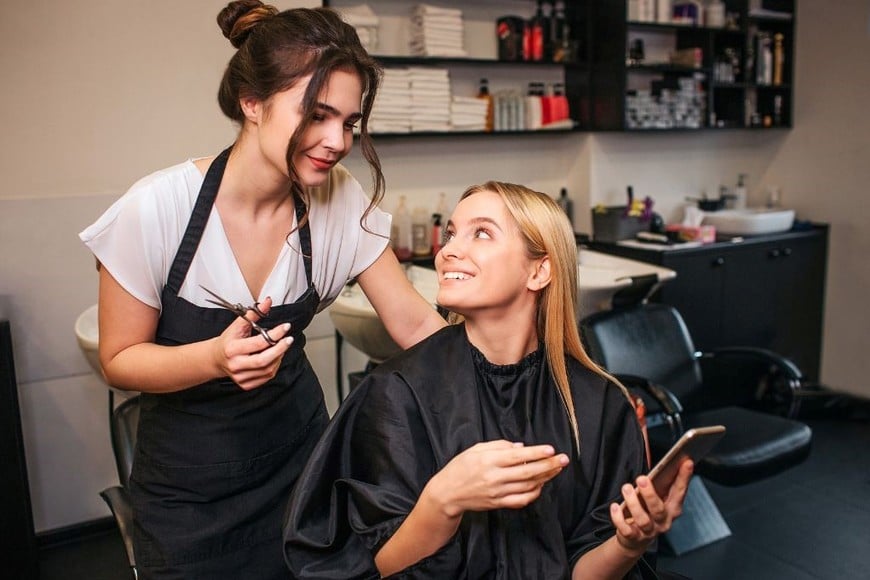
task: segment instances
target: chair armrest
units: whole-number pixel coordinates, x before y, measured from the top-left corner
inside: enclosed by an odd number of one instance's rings
[[[798,412],[800,403],[799,392],[803,385],[803,373],[793,361],[777,353],[766,349],[754,347],[723,347],[703,353],[701,357],[709,369],[710,363],[720,370],[726,365],[732,369],[725,374],[733,374],[736,366],[732,363],[736,358],[747,362],[751,361],[763,367],[753,378],[753,382],[749,386],[752,392],[747,396],[753,405],[786,417],[796,417]],[[707,380],[709,373],[705,372],[705,384]]]
[[[633,375],[623,374],[618,374],[614,377],[621,382],[627,389],[640,391],[656,402],[671,432],[672,437],[675,442],[683,432],[683,428],[681,414],[683,410],[679,400],[673,393],[663,386],[653,383],[647,379]]]
[[[125,548],[130,566],[133,570],[134,576],[136,576],[136,564],[132,541],[133,527],[133,517],[132,506],[129,493],[126,489],[120,486],[115,486],[103,490],[100,495],[108,505],[114,517],[119,529]]]
[[[730,355],[749,356],[776,366],[784,372],[790,378],[800,382],[803,378],[803,374],[796,364],[791,360],[777,353],[766,349],[754,347],[721,347],[701,354],[703,358],[719,358],[726,357]]]

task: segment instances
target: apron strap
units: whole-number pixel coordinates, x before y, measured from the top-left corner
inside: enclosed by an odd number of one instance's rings
[[[216,157],[211,164],[206,174],[181,243],[172,264],[165,289],[177,296],[197,250],[206,224],[218,192],[232,146],[227,148]]]
[[[309,224],[309,220],[306,220],[304,224],[299,230],[300,241],[305,270],[309,287],[313,285],[312,270],[312,253],[311,238]],[[301,223],[302,220],[305,215],[307,208],[299,193],[294,192],[294,204],[297,224]]]

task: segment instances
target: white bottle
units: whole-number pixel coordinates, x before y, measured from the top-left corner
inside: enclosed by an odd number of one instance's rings
[[[734,200],[734,209],[745,209],[747,204],[747,191],[746,182],[747,174],[738,174],[738,182],[733,190]]]
[[[429,213],[425,208],[418,207],[413,211],[412,226],[412,244],[411,248],[414,256],[425,256],[431,254],[431,237]]]
[[[525,100],[526,121],[525,126],[525,130],[538,130],[542,128],[542,102],[541,97],[542,89],[540,89],[540,83],[529,83],[529,90]]]
[[[399,260],[408,260],[412,254],[412,222],[410,213],[405,203],[406,199],[404,195],[400,197],[398,205],[395,211],[394,219],[397,230],[397,238],[395,252]]]

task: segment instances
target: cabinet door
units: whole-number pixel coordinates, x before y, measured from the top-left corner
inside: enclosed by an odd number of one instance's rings
[[[776,273],[779,298],[776,303],[776,325],[778,330],[769,348],[792,359],[801,369],[809,380],[815,381],[819,378],[822,329],[823,321],[826,244],[823,235],[818,237],[784,241],[771,251],[770,259]]]
[[[782,300],[784,285],[776,267],[781,265],[774,260],[776,243],[769,243],[755,246],[731,249],[727,256],[727,268],[723,283],[724,305],[722,313],[722,325],[719,346],[751,346],[771,349],[779,332],[777,326],[779,315],[777,301]]]
[[[722,318],[720,314],[723,310],[723,281],[728,260],[723,252],[703,252],[698,254],[670,255],[664,256],[661,264],[676,271],[676,278],[665,283],[659,293],[658,300],[675,307],[683,316],[696,348],[704,350],[720,345]]]

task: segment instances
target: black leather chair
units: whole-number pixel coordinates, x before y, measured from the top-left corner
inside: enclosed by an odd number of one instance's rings
[[[653,460],[662,456],[685,429],[697,426],[721,424],[727,428],[726,435],[708,456],[697,464],[696,473],[723,485],[741,485],[776,474],[803,461],[809,454],[812,435],[809,426],[790,418],[797,410],[802,374],[792,362],[772,352],[756,348],[726,348],[707,353],[697,353],[683,319],[674,308],[661,304],[643,304],[593,314],[581,321],[581,332],[591,357],[619,378],[628,388],[638,390],[645,401],[649,414],[649,437]]]
[[[105,489],[100,494],[111,510],[117,524],[124,543],[133,578],[138,578],[132,541],[133,512],[129,492],[129,479],[133,461],[139,417],[139,396],[132,397],[114,407],[114,397],[111,392],[109,398],[111,439],[119,478],[119,485]]]

